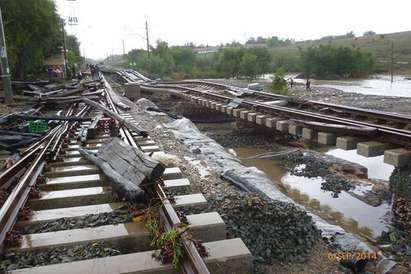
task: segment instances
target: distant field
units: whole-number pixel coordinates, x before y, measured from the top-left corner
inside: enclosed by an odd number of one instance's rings
[[[303,49],[312,46],[316,46],[322,44],[328,44],[346,46],[350,46],[362,49],[372,53],[376,60],[376,70],[388,71],[390,67],[391,57],[391,43],[394,42],[394,55],[395,69],[403,71],[411,71],[411,31],[406,32],[403,32],[387,34],[378,34],[364,37],[346,38],[335,38],[329,37],[318,40],[299,42],[295,43],[294,45],[276,48],[271,49],[274,58],[282,56],[294,57],[299,55],[299,48]]]

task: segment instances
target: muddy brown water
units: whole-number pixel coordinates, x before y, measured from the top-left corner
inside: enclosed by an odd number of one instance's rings
[[[388,226],[387,220],[390,210],[390,205],[386,203],[381,204],[380,206],[374,207],[360,200],[348,192],[342,192],[337,198],[333,197],[332,193],[321,189],[321,185],[324,181],[322,177],[310,178],[293,175],[282,168],[278,162],[272,159],[242,159],[242,163],[246,166],[253,166],[265,172],[272,180],[280,190],[296,202],[309,208],[314,212],[330,222],[341,226],[352,233],[375,239],[382,231],[387,230]],[[248,158],[258,154],[267,153],[266,149],[259,149],[253,148],[240,147],[232,149],[239,158]],[[354,193],[359,194],[363,191],[369,190],[372,186],[362,186],[355,189]],[[386,178],[386,174],[381,175],[376,171],[371,171],[372,176]],[[339,152],[330,150],[328,154],[333,154],[337,156]],[[370,162],[378,162],[378,158]],[[295,168],[305,168],[302,165]]]

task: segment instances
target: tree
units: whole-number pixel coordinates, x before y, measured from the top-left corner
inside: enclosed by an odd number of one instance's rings
[[[372,73],[374,62],[373,58],[371,54],[354,48],[343,46],[338,47],[330,45],[321,45],[317,47],[311,47],[301,52],[302,58],[302,67],[307,78],[313,76],[323,78],[353,78],[366,76]]]
[[[60,21],[53,1],[49,0],[0,0],[0,5],[2,9],[9,59],[13,75],[22,79],[31,74],[42,71],[44,58],[56,53],[61,52],[62,39]]]
[[[243,56],[242,56],[240,64],[240,69],[241,75],[246,76],[251,79],[254,79],[257,74],[258,69],[257,56],[251,53],[246,52]]]
[[[376,32],[375,32],[371,30],[369,31],[364,32],[363,36],[365,37],[368,36],[372,36],[376,35]]]

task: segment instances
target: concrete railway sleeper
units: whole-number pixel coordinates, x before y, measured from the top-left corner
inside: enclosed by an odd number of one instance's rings
[[[135,210],[146,210],[143,205],[132,205],[121,200],[112,190],[108,181],[98,168],[78,155],[78,147],[83,146],[90,149],[100,149],[109,138],[108,134],[99,134],[82,145],[76,138],[80,132],[73,129],[90,126],[89,122],[71,124],[60,130],[55,130],[51,139],[46,139],[48,147],[52,147],[56,153],[50,156],[55,159],[51,161],[44,157],[49,150],[42,146],[32,147],[33,151],[39,152],[22,180],[34,185],[38,176],[44,178],[42,184],[37,184],[40,195],[29,197],[21,200],[16,208],[30,207],[29,214],[17,220],[17,210],[14,221],[5,214],[0,215],[3,231],[20,231],[18,239],[11,245],[3,246],[1,267],[11,273],[185,273],[249,273],[251,265],[251,254],[240,238],[226,240],[225,223],[217,212],[186,215],[184,219],[187,227],[183,229],[179,228],[182,223],[174,208],[203,207],[208,203],[201,193],[190,194],[190,181],[184,177],[178,167],[167,167],[162,177],[162,185],[155,186],[156,199],[161,201],[160,214],[165,231],[175,228],[180,230],[184,252],[184,256],[177,269],[154,258],[153,254],[159,254],[150,244],[150,234],[146,227],[144,218],[133,218]],[[120,127],[119,134],[123,140],[130,145],[141,148],[146,154],[160,152],[160,148],[150,137],[142,138],[125,127]],[[120,112],[113,103],[107,82],[103,80],[106,87],[106,100],[111,109],[132,123],[138,124],[129,114]],[[208,253],[207,257],[201,258],[191,237],[202,240]],[[167,196],[164,190],[184,190],[185,195]],[[85,110],[81,110],[81,115],[85,115]],[[2,175],[3,180],[9,177]],[[26,193],[31,189],[26,187]],[[6,226],[3,222],[12,224]],[[68,132],[74,134],[69,137]],[[17,164],[16,169],[22,166]]]

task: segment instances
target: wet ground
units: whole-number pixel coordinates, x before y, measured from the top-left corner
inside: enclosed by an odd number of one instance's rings
[[[298,203],[306,205],[330,222],[340,225],[353,233],[372,238],[380,235],[382,231],[387,230],[387,216],[390,210],[390,204],[385,202],[376,207],[370,205],[354,196],[353,193],[361,194],[373,186],[358,186],[352,191],[343,191],[336,197],[332,191],[323,189],[325,179],[321,177],[308,177],[295,175],[284,167],[281,163],[274,159],[243,159],[266,152],[268,150],[243,147],[233,148],[236,155],[241,159],[243,164],[247,166],[254,166],[265,172],[282,191]],[[306,167],[303,165],[299,165],[294,168],[298,172]]]

